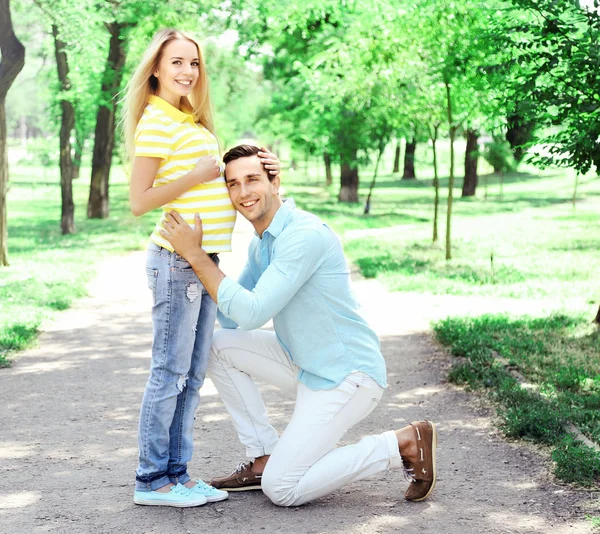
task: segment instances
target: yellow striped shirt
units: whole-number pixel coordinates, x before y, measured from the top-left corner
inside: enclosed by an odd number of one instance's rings
[[[152,187],[159,187],[175,180],[192,170],[200,157],[212,155],[220,159],[218,143],[213,135],[203,126],[194,123],[193,116],[176,108],[158,96],[151,96],[137,127],[135,135],[135,156],[159,158],[161,162]],[[194,228],[194,213],[199,213],[203,223],[203,237],[202,248],[209,253],[231,251],[231,236],[235,222],[236,213],[231,203],[223,175],[212,181],[197,185],[182,195],[162,207],[163,213],[150,238],[153,243],[172,251],[172,245],[158,234],[165,213],[172,210],[179,212],[184,220]]]

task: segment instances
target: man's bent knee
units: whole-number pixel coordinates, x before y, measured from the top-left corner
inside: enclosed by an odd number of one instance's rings
[[[295,492],[297,483],[286,482],[280,477],[269,475],[268,465],[262,477],[261,484],[263,492],[271,501],[275,505],[284,507],[295,506],[296,498]]]

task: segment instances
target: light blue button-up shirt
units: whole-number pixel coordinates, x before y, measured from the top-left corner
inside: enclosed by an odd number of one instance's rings
[[[334,389],[353,371],[364,371],[382,386],[386,387],[386,371],[377,336],[358,312],[359,306],[350,287],[350,274],[339,239],[318,217],[296,208],[293,200],[287,199],[282,205],[261,237],[256,234],[249,247],[248,261],[237,283],[229,277],[223,279],[218,289],[219,322],[223,328],[258,329],[272,318],[277,339],[299,369],[298,379],[312,390]]]

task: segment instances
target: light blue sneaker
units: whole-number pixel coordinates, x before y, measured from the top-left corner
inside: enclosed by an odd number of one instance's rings
[[[187,488],[181,484],[172,487],[170,491],[166,493],[155,491],[142,491],[136,490],[134,493],[134,503],[141,505],[167,506],[174,507],[194,507],[203,505],[208,502],[207,498],[203,495],[195,492],[192,488]]]
[[[221,490],[217,489],[201,480],[197,480],[195,486],[191,489],[198,495],[202,495],[206,498],[208,502],[216,502],[226,500],[229,496],[228,492]]]

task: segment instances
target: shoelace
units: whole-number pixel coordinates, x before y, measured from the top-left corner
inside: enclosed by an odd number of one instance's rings
[[[181,484],[178,484],[170,490],[180,495],[186,496],[190,494],[192,492],[192,488],[188,488]]]
[[[251,466],[247,463],[243,461],[240,461],[236,468],[236,472],[238,473],[242,473],[244,471],[249,469],[250,467]]]
[[[403,474],[406,481],[411,482],[411,483],[416,481],[413,468],[408,469],[404,467],[403,468]]]
[[[197,486],[204,490],[210,490],[214,489],[213,487],[202,480],[199,479],[195,482],[197,482]]]

